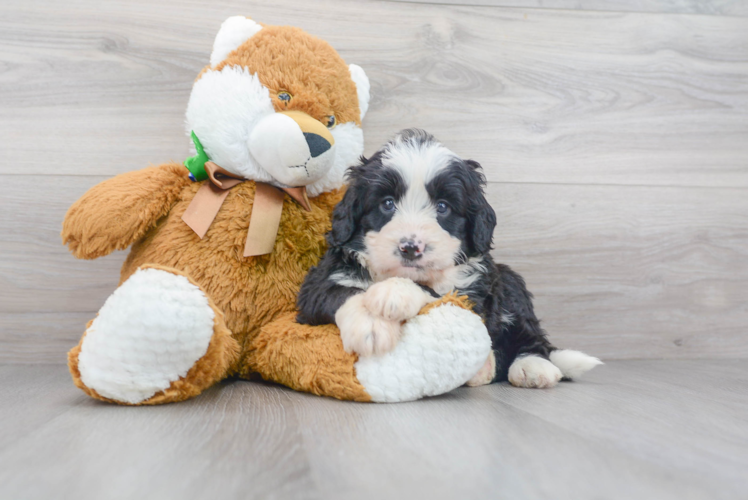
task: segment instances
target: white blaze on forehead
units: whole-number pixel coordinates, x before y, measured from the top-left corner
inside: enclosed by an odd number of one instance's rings
[[[455,154],[431,138],[416,135],[408,137],[400,136],[386,146],[382,156],[382,166],[399,172],[405,184],[405,193],[401,199],[395,201],[396,211],[391,219],[378,231],[369,231],[365,237],[366,253],[366,264],[376,281],[393,276],[404,277],[420,283],[435,284],[453,280],[444,275],[455,266],[455,258],[460,251],[461,241],[447,232],[438,222],[435,204],[427,192],[426,185],[437,175],[446,169],[457,158]],[[415,239],[424,249],[423,255],[410,266],[403,266],[403,261],[398,249],[403,239]]]
[[[398,209],[402,213],[417,213],[425,210],[433,211],[432,203],[426,190],[426,186],[437,174],[446,169],[456,157],[454,153],[437,142],[428,140],[422,141],[417,138],[403,139],[399,137],[387,146],[382,157],[382,163],[385,168],[391,168],[400,173],[407,186],[406,193],[402,199],[396,202]]]

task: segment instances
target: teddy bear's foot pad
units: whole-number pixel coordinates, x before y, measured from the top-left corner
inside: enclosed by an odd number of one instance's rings
[[[408,321],[403,327],[402,337],[395,349],[387,354],[360,358],[355,365],[357,379],[375,402],[398,402],[415,400],[427,396],[433,396],[445,393],[463,385],[475,375],[484,364],[491,350],[491,341],[485,326],[479,316],[466,309],[446,303]]]
[[[83,384],[105,398],[124,403],[137,404],[166,389],[175,381],[185,376],[197,361],[206,354],[213,334],[215,313],[201,289],[182,276],[156,268],[145,268],[137,271],[109,297],[97,316],[90,325],[82,342],[78,359],[78,368]]]

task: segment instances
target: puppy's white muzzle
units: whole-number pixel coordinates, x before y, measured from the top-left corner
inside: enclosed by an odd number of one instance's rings
[[[263,169],[284,186],[297,187],[309,185],[325,176],[334,165],[335,153],[335,141],[329,130],[321,123],[303,112],[295,111],[285,111],[271,114],[263,118],[253,129],[249,138],[249,151]]]

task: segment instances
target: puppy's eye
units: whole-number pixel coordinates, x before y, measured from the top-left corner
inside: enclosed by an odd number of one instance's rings
[[[277,95],[278,99],[285,103],[289,103],[292,98],[291,94],[287,92],[283,91],[285,92],[279,92]]]
[[[436,210],[439,215],[445,215],[449,214],[451,210],[449,206],[446,202],[442,201],[438,201],[436,205]]]
[[[393,212],[395,209],[395,203],[393,199],[391,198],[387,198],[381,202],[380,207],[381,210],[386,213]]]
[[[337,123],[334,115],[330,115],[326,117],[326,125],[328,129],[331,129],[335,127]]]

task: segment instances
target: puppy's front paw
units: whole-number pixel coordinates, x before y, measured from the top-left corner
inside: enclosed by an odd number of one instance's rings
[[[364,293],[364,306],[374,315],[392,321],[403,321],[415,317],[424,305],[434,299],[410,279],[395,277],[374,284]]]
[[[510,383],[516,387],[531,388],[547,388],[554,387],[562,379],[562,371],[548,360],[535,355],[528,355],[516,359],[509,368],[508,377]]]
[[[393,349],[400,337],[401,327],[399,321],[392,321],[372,315],[364,304],[364,294],[358,294],[348,299],[338,310],[335,317],[340,333],[344,348],[349,353],[355,352],[361,356],[369,356],[373,354],[382,354]]]

